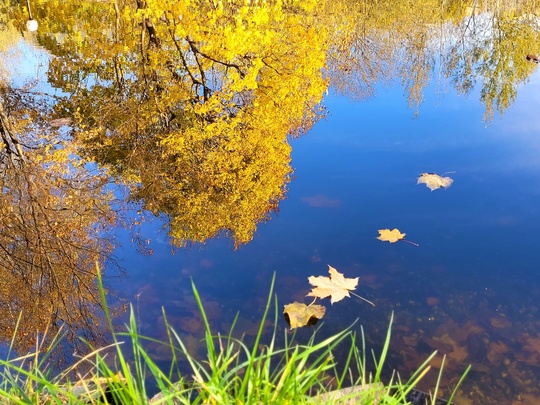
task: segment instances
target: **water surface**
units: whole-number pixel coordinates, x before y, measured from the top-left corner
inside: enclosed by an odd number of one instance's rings
[[[14,329],[11,314],[23,309],[25,338],[19,348],[32,347],[33,332],[47,325],[68,327],[72,337],[82,333],[105,345],[108,337],[99,331],[99,299],[94,281],[95,261],[103,264],[112,304],[133,304],[141,333],[166,341],[163,312],[193,353],[203,356],[203,324],[192,293],[192,280],[199,290],[214,332],[227,332],[239,311],[236,333],[249,339],[256,333],[273,277],[279,310],[290,301],[310,302],[308,276],[327,275],[329,264],[348,277],[360,277],[357,292],[377,305],[351,298],[329,305],[318,334],[332,335],[356,322],[366,330],[368,347],[379,350],[393,313],[392,338],[385,378],[395,369],[405,378],[437,349],[436,370],[447,355],[441,395],[446,397],[469,363],[474,367],[458,395],[457,403],[536,404],[540,399],[537,385],[540,360],[540,335],[537,232],[540,169],[537,109],[540,83],[537,65],[524,57],[535,49],[540,33],[531,5],[456,5],[433,2],[366,2],[361,5],[320,0],[321,13],[302,2],[294,11],[278,3],[244,8],[231,4],[217,12],[209,2],[204,11],[178,7],[170,11],[141,1],[116,16],[114,9],[66,0],[63,4],[37,3],[41,29],[31,39],[45,55],[33,62],[22,52],[23,74],[39,78],[26,88],[23,80],[0,81],[0,104],[14,128],[2,129],[0,239],[4,277],[2,339]],[[422,173],[436,173],[453,178],[451,187],[432,191],[416,181]],[[378,230],[398,228],[411,243],[378,241]],[[169,18],[147,19],[142,34],[132,30],[148,7]],[[160,345],[148,344],[151,355],[165,366],[170,356]],[[24,22],[20,8],[9,6],[14,28]],[[308,340],[314,329],[302,328],[297,333],[298,342]],[[437,373],[431,373],[419,388],[433,388]],[[279,312],[277,326],[280,335],[290,329]],[[138,229],[146,256],[133,240]],[[119,329],[126,320],[126,313],[114,317]],[[13,28],[8,39],[17,44],[18,29]],[[318,121],[320,104],[325,106],[326,116]]]
[[[416,119],[404,101],[400,88],[381,88],[375,98],[357,103],[330,93],[325,100],[329,114],[305,136],[292,142],[295,175],[278,213],[271,221],[260,226],[253,241],[235,251],[226,237],[170,255],[168,245],[151,242],[154,254],[148,257],[132,256],[124,262],[130,276],[118,287],[139,306],[143,333],[159,336],[159,314],[162,305],[175,326],[188,335],[197,336],[201,327],[188,322],[193,310],[190,289],[191,278],[212,310],[213,323],[224,329],[237,311],[241,312],[244,329],[249,330],[260,316],[272,276],[276,273],[276,291],[280,305],[301,299],[310,289],[306,278],[311,275],[326,275],[328,263],[349,277],[360,277],[358,293],[376,303],[375,308],[353,297],[328,307],[323,327],[326,334],[336,332],[359,319],[375,348],[381,343],[391,312],[395,312],[391,359],[388,365],[406,375],[435,349],[447,355],[446,382],[453,382],[470,362],[474,365],[461,396],[485,403],[510,403],[521,393],[535,398],[540,337],[537,230],[540,178],[537,106],[540,83],[537,71],[529,83],[521,88],[517,102],[504,115],[487,124],[482,121],[483,107],[475,94],[463,99],[450,91],[437,95],[431,87]],[[448,189],[431,190],[415,183],[421,172],[447,173],[455,181]],[[393,244],[377,240],[378,229],[398,228],[419,247],[400,241]],[[288,328],[283,319],[278,329]]]

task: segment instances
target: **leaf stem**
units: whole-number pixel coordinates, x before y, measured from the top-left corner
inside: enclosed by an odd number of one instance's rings
[[[416,243],[405,239],[402,239],[400,240],[406,242],[415,246],[419,246],[420,245]]]
[[[375,306],[375,304],[369,300],[360,296],[357,294],[351,291],[348,291],[352,294],[358,298],[359,298],[364,301],[372,305],[373,306]]]

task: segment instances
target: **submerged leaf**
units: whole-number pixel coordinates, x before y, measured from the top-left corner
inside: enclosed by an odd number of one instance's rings
[[[397,242],[397,241],[402,239],[405,237],[405,233],[401,233],[397,228],[392,229],[394,230],[384,229],[378,230],[378,231],[380,235],[376,238],[382,241],[387,241],[391,243]]]
[[[296,302],[285,305],[284,310],[284,316],[291,329],[306,326],[311,326],[316,324],[325,314],[325,307],[320,305],[313,304],[309,306],[303,303]]]
[[[337,302],[346,297],[350,297],[349,290],[354,290],[358,283],[358,277],[354,278],[346,278],[333,267],[329,266],[330,277],[318,276],[319,277],[310,276],[308,279],[309,283],[315,287],[308,295],[314,297],[323,298],[331,296],[331,303]]]
[[[432,191],[441,187],[448,188],[452,184],[453,180],[449,177],[442,177],[434,173],[422,173],[418,179],[416,184],[425,184]]]

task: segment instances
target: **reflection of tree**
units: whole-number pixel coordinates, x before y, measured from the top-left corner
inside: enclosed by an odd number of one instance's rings
[[[333,49],[330,55],[329,65],[332,83],[340,92],[361,99],[375,94],[375,86],[398,81],[404,86],[410,106],[417,107],[423,99],[423,91],[431,78],[436,61],[435,54],[440,50],[432,48],[432,42],[440,33],[442,24],[459,18],[462,8],[455,2],[446,2],[442,3],[438,0],[430,0],[415,2],[397,0],[387,1],[372,1],[359,3],[343,0],[344,9],[339,15],[343,17],[337,22],[342,28],[336,31],[336,36],[332,42]]]
[[[337,90],[360,97],[372,95],[378,81],[399,81],[405,88],[410,106],[419,106],[438,60],[447,64],[446,71],[458,89],[467,90],[480,76],[485,81],[481,96],[488,110],[506,108],[515,96],[515,86],[530,73],[532,66],[518,63],[517,56],[535,37],[533,29],[523,30],[522,20],[511,20],[519,29],[510,30],[504,24],[487,36],[490,42],[458,47],[457,37],[469,42],[469,34],[462,22],[468,2],[431,0],[413,3],[406,1],[349,2],[296,2],[249,5],[201,1],[184,3],[152,2],[121,3],[50,1],[36,6],[41,23],[38,39],[54,56],[48,71],[49,83],[71,95],[56,106],[59,114],[73,117],[73,138],[85,146],[77,152],[107,168],[121,181],[130,185],[132,198],[157,215],[164,213],[170,220],[170,234],[178,245],[204,240],[225,232],[232,236],[236,245],[250,241],[258,223],[267,219],[276,209],[291,175],[288,135],[302,134],[317,118],[317,108],[327,84],[320,73],[324,67]],[[524,46],[504,50],[517,41]],[[503,29],[507,39],[498,40]]]
[[[115,219],[109,207],[110,197],[103,190],[104,178],[89,171],[82,161],[71,160],[68,165],[69,147],[60,142],[57,132],[49,128],[46,134],[35,118],[36,99],[25,98],[5,87],[0,87],[0,187],[0,271],[2,275],[0,283],[0,339],[4,341],[11,338],[20,313],[21,320],[15,342],[18,349],[27,349],[35,339],[36,332],[48,329],[54,331],[64,324],[71,336],[78,334],[92,340],[98,337],[98,318],[99,296],[95,282],[95,262],[102,262],[111,251],[112,246],[101,234]]]
[[[513,7],[467,14],[471,2],[430,0],[419,2],[400,0],[372,1],[296,1],[259,3],[194,1],[167,2],[158,0],[145,2],[52,0],[37,3],[34,13],[40,22],[38,40],[53,56],[48,72],[49,83],[69,95],[55,103],[56,116],[72,118],[69,135],[42,123],[41,117],[48,105],[2,86],[0,94],[0,185],[0,269],[5,275],[0,282],[0,338],[9,338],[20,310],[23,314],[22,333],[30,341],[35,330],[64,323],[91,335],[98,305],[94,282],[94,261],[104,261],[112,248],[101,232],[114,222],[104,173],[88,162],[95,162],[130,188],[131,198],[155,214],[166,214],[170,220],[170,234],[178,245],[204,241],[223,232],[231,235],[236,245],[250,241],[259,222],[267,220],[283,198],[291,175],[289,136],[299,136],[319,118],[318,106],[328,85],[323,70],[337,91],[360,98],[372,95],[378,83],[397,81],[404,86],[410,106],[418,107],[438,61],[456,89],[467,95],[479,81],[487,119],[508,107],[516,97],[518,85],[529,77],[536,65],[525,60],[527,54],[537,51],[538,23],[526,10]],[[5,15],[11,15],[21,30],[27,17],[23,8],[0,1],[0,28],[11,26]],[[10,30],[5,43],[15,43],[14,30]]]
[[[455,86],[460,92],[467,94],[474,88],[474,84],[478,81],[483,81],[480,96],[481,100],[486,106],[485,119],[492,120],[495,109],[502,114],[516,98],[518,85],[526,81],[536,66],[527,61],[526,57],[531,51],[537,49],[537,44],[540,39],[540,27],[536,17],[525,14],[515,14],[513,10],[498,10],[494,12],[485,12],[479,15],[472,15],[459,27],[461,34],[458,40],[450,49],[445,70]]]
[[[45,3],[39,13],[44,16],[55,16],[42,22],[41,43],[57,56],[49,68],[50,83],[72,94],[61,107],[74,118],[74,137],[85,145],[81,153],[107,167],[123,181],[132,185],[132,197],[156,214],[165,213],[170,219],[170,233],[178,245],[193,241],[203,241],[222,232],[230,233],[236,244],[250,241],[259,221],[266,220],[282,198],[291,173],[288,135],[298,135],[310,127],[319,114],[317,107],[328,84],[322,77],[327,29],[316,25],[314,3],[299,1],[269,3],[261,6],[242,6],[227,2],[177,2],[173,7],[167,2],[138,2],[133,7],[117,1],[109,7],[102,2],[83,5],[74,1]],[[54,41],[61,34],[61,44]]]
[[[0,83],[7,81],[9,76],[10,76],[14,67],[12,62],[19,56],[16,51],[16,45],[20,40],[20,34],[9,19],[6,7],[0,0],[0,53],[2,56],[0,59]]]
[[[486,107],[485,120],[491,120],[495,109],[501,113],[515,100],[518,85],[527,79],[536,66],[525,60],[526,55],[537,50],[540,29],[537,18],[531,12],[534,8],[534,2],[485,2],[481,9],[473,2],[467,2],[431,0],[419,2],[400,1],[356,3],[343,0],[342,4],[348,10],[339,14],[346,16],[354,15],[354,19],[347,17],[337,23],[341,26],[332,42],[329,66],[332,84],[343,93],[360,99],[374,94],[376,83],[398,81],[404,86],[410,106],[416,107],[422,102],[424,90],[433,76],[438,60],[444,72],[458,91],[467,94],[472,90],[477,82],[481,82],[480,98]]]
[[[496,18],[483,18],[483,28],[466,16],[471,2],[428,0],[422,2],[396,1],[293,1],[249,5],[243,3],[198,1],[173,3],[161,1],[126,3],[81,2],[56,0],[37,4],[35,12],[40,21],[39,42],[54,55],[48,71],[49,83],[70,95],[56,105],[57,115],[72,117],[72,138],[82,147],[75,152],[105,168],[131,188],[131,198],[156,214],[166,214],[170,221],[170,234],[178,245],[205,240],[222,232],[232,235],[236,245],[250,241],[258,223],[267,219],[276,210],[291,175],[289,136],[301,134],[317,120],[319,103],[328,83],[322,75],[323,68],[337,90],[360,97],[373,95],[376,83],[398,81],[404,86],[411,106],[418,107],[438,61],[444,64],[444,70],[458,90],[468,93],[476,81],[483,81],[481,95],[490,118],[495,107],[502,112],[515,98],[517,84],[526,79],[534,67],[524,61],[538,35],[532,19],[514,17],[523,13],[495,13]],[[17,8],[14,16],[22,24],[25,10]]]

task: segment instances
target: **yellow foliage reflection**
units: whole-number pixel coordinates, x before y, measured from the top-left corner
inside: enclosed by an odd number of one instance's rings
[[[469,93],[477,82],[481,83],[481,99],[486,105],[486,119],[491,120],[495,109],[502,113],[516,97],[518,85],[529,77],[536,65],[524,58],[534,51],[539,38],[534,2],[484,4],[480,7],[468,1],[327,1],[245,2],[196,0],[172,2],[161,0],[126,2],[53,0],[37,4],[34,13],[40,22],[37,40],[53,55],[48,72],[49,83],[69,95],[56,104],[57,117],[70,117],[73,146],[79,155],[108,169],[119,181],[129,186],[132,199],[157,215],[169,217],[170,235],[179,247],[224,233],[231,236],[236,246],[251,240],[258,224],[269,219],[282,200],[291,177],[289,138],[305,133],[321,115],[320,104],[330,82],[339,92],[358,98],[374,95],[376,83],[398,81],[404,86],[410,106],[419,109],[425,89],[438,66],[459,92]],[[26,17],[23,6],[6,9],[21,28]]]
[[[21,347],[32,342],[34,330],[43,330],[48,325],[68,324],[71,329],[93,333],[98,302],[94,281],[93,263],[106,260],[113,248],[102,233],[116,221],[105,186],[111,178],[128,187],[131,199],[156,215],[167,216],[172,240],[179,247],[227,233],[237,246],[251,241],[259,223],[269,219],[285,196],[292,174],[289,139],[305,133],[321,115],[321,101],[329,86],[348,97],[362,98],[374,95],[377,83],[402,84],[410,106],[419,109],[424,91],[438,68],[459,93],[468,94],[479,84],[481,101],[486,105],[485,119],[489,121],[497,110],[500,114],[515,100],[519,84],[526,81],[537,66],[527,55],[538,55],[540,34],[536,1],[481,3],[471,1],[339,0],[238,1],[182,0],[91,1],[57,0],[36,3],[33,14],[40,24],[35,38],[52,56],[47,72],[48,83],[62,92],[47,100],[26,88],[13,89],[6,61],[25,26],[27,15],[23,2],[0,1],[0,177],[0,269],[5,276],[0,282],[0,339],[9,339],[21,309],[23,314]],[[69,122],[69,133],[48,124],[54,118]]]
[[[50,64],[49,75],[51,83],[72,94],[59,107],[59,112],[73,115],[74,139],[84,145],[80,153],[108,167],[124,182],[131,186],[133,198],[157,215],[164,213],[170,218],[170,235],[178,245],[204,241],[223,232],[230,234],[236,245],[250,241],[259,222],[266,220],[282,198],[291,173],[289,136],[297,136],[309,129],[319,116],[319,105],[328,83],[323,77],[328,29],[316,23],[315,3],[295,1],[284,4],[277,2],[258,6],[238,5],[231,2],[191,2],[139,1],[134,5],[117,2],[113,4],[54,1],[42,5],[41,13],[46,16],[64,15],[66,19],[50,18],[43,22],[42,43],[58,56]]]
[[[31,111],[26,108],[27,103],[35,102],[35,98],[24,98],[0,86],[0,227],[0,319],[0,341],[12,340],[17,325],[17,333],[14,343],[15,349],[27,350],[34,342],[38,331],[50,330],[53,336],[63,325],[70,338],[79,333],[90,341],[100,340],[98,323],[100,302],[95,281],[95,262],[103,262],[112,250],[112,244],[101,234],[113,225],[115,216],[110,207],[111,196],[102,189],[106,178],[88,171],[81,162],[73,160],[66,164],[70,151],[70,146],[50,137],[52,131],[27,116]]]

